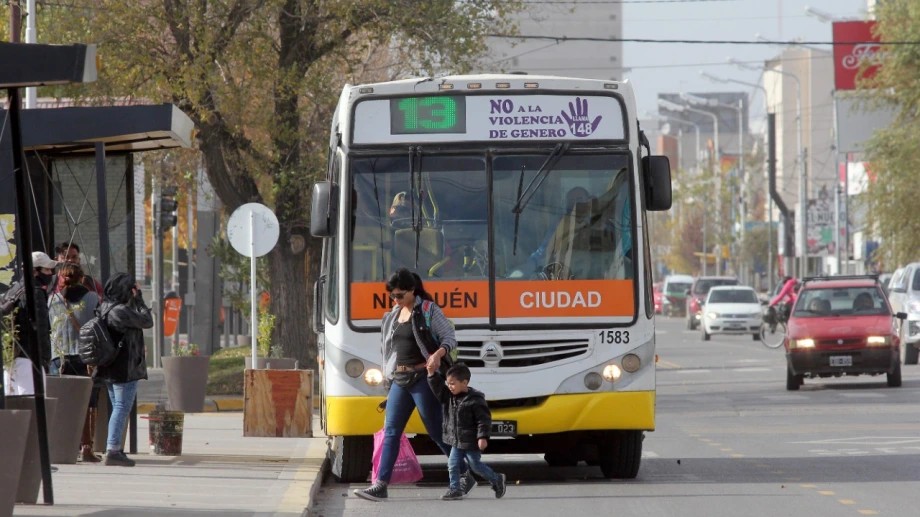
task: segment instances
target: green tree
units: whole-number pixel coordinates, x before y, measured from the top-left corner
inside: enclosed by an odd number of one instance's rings
[[[307,249],[299,251],[288,240],[307,231],[311,183],[325,174],[329,122],[343,84],[379,81],[405,76],[467,71],[484,52],[486,34],[514,31],[505,15],[521,6],[519,1],[487,0],[176,0],[127,2],[123,0],[70,0],[44,6],[46,32],[39,39],[49,42],[97,42],[103,65],[98,82],[78,90],[56,89],[54,95],[79,95],[104,104],[129,97],[176,104],[196,123],[197,141],[210,182],[228,212],[247,202],[260,202],[274,208],[282,227],[279,245],[267,256],[271,290],[271,313],[278,316],[273,336],[287,354],[310,368],[316,365],[315,337],[309,328],[312,282],[318,272],[320,241],[307,236]]]
[[[896,112],[895,120],[889,127],[878,130],[867,146],[867,158],[873,179],[865,196],[869,227],[882,242],[875,258],[881,261],[887,270],[917,258],[920,253],[920,218],[916,217],[916,200],[920,198],[920,184],[917,180],[920,167],[920,53],[920,43],[886,45],[878,57],[880,66],[873,77],[860,79],[859,88],[867,91],[873,105],[894,108]],[[876,31],[882,41],[903,42],[920,42],[920,4],[915,0],[890,0],[876,4],[877,22]],[[866,63],[863,70],[871,63]]]

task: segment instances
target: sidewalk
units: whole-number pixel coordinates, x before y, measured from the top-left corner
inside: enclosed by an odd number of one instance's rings
[[[154,456],[148,446],[148,420],[138,419],[138,454],[130,456],[138,462],[134,468],[110,467],[99,464],[56,465],[58,471],[52,474],[55,505],[16,505],[13,515],[39,517],[87,516],[148,517],[200,517],[210,515],[233,517],[256,516],[290,517],[308,515],[311,501],[322,481],[327,439],[322,435],[316,416],[313,424],[314,438],[247,438],[242,436],[243,412],[223,409],[231,398],[211,402],[212,411],[185,415],[182,456]],[[151,407],[161,401],[162,373],[151,369],[149,381],[140,381],[138,408],[147,405]],[[44,501],[40,491],[38,501]]]

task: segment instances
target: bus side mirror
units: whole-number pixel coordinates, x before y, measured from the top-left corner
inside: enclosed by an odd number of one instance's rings
[[[335,232],[335,212],[331,202],[333,197],[333,189],[332,184],[328,181],[321,181],[314,184],[312,192],[310,228],[311,234],[315,237],[331,237]]]
[[[669,210],[672,205],[672,198],[671,183],[669,161],[666,156],[646,156],[642,158],[642,172],[644,176],[645,192],[647,210],[652,211],[662,211]]]

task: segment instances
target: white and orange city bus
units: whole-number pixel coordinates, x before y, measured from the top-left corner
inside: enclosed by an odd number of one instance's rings
[[[372,451],[372,435],[383,426],[380,319],[392,306],[384,287],[387,277],[400,266],[415,270],[456,327],[460,360],[472,368],[474,386],[485,393],[494,418],[489,453],[542,453],[549,465],[573,465],[581,459],[600,466],[607,478],[634,478],[640,466],[643,432],[654,430],[656,393],[654,312],[646,211],[671,208],[670,170],[666,157],[652,155],[638,123],[632,86],[627,82],[522,75],[473,75],[404,80],[344,87],[332,122],[328,174],[313,187],[311,233],[325,239],[321,275],[315,287],[313,323],[319,337],[322,430],[332,438],[332,472],[340,481],[365,481]],[[416,413],[410,421],[407,433],[426,433]],[[431,441],[426,438],[415,442],[418,448]]]

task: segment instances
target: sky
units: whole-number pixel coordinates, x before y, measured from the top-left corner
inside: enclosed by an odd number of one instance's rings
[[[831,25],[805,13],[806,5],[831,15],[836,19],[866,19],[867,0],[623,0],[623,38],[757,41],[757,35],[773,41],[803,40],[808,41],[831,41]],[[713,82],[699,75],[702,70],[714,76],[756,83],[760,83],[760,72],[743,69],[726,61],[730,58],[763,68],[763,62],[778,55],[784,47],[770,44],[744,45],[718,44],[680,44],[638,43],[624,42],[623,50],[624,77],[632,82],[637,97],[639,118],[658,112],[657,98],[660,93],[746,91],[755,97],[751,103],[751,118],[763,116],[763,102],[760,91],[740,85]],[[818,47],[831,50],[831,45],[822,45]]]

